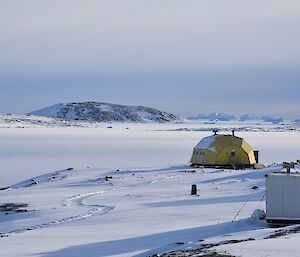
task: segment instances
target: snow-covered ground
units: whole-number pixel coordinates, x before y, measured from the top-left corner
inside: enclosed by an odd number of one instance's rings
[[[286,121],[279,124],[274,124],[271,122],[265,122],[261,120],[253,120],[240,122],[236,120],[226,122],[222,121],[216,121],[200,120],[196,121],[192,120],[185,120],[178,118],[178,120],[162,120],[157,119],[150,114],[142,110],[139,110],[139,107],[132,107],[135,113],[143,117],[142,121],[147,124],[146,125],[145,129],[151,129],[175,131],[211,131],[216,128],[226,131],[234,129],[241,132],[246,131],[276,132],[295,131],[300,131],[300,123],[293,121]],[[25,114],[0,114],[0,128],[56,128],[60,127],[63,128],[67,127],[92,128],[101,128],[111,126],[111,122],[103,123],[105,122],[98,122],[94,120],[80,120],[56,118],[51,117],[51,110],[49,116],[38,116],[31,114],[23,115]],[[136,124],[136,126],[143,126],[143,124],[132,121],[124,122],[122,124]],[[159,126],[163,123],[162,121],[166,122],[167,126]],[[164,117],[162,112],[160,117]],[[54,110],[57,107],[53,106]],[[107,106],[102,108],[108,108]]]
[[[197,131],[206,124],[113,124],[111,129],[105,123],[93,128],[50,128],[46,127],[21,129],[15,128],[0,129],[0,187],[10,187],[10,189],[0,191],[1,196],[0,205],[7,203],[27,203],[26,212],[0,212],[0,237],[1,256],[41,256],[45,257],[68,256],[146,256],[181,249],[199,248],[201,243],[210,244],[236,239],[240,240],[251,238],[255,240],[234,244],[229,244],[213,247],[219,251],[226,251],[237,256],[253,256],[253,248],[257,249],[254,256],[299,256],[298,233],[274,239],[264,239],[277,230],[268,228],[265,223],[250,216],[255,209],[263,209],[264,175],[269,172],[280,170],[281,166],[276,164],[261,171],[250,170],[240,171],[189,168],[188,163],[193,148],[201,138],[212,133],[208,131]],[[238,135],[245,138],[254,149],[260,150],[261,163],[269,164],[300,159],[300,133],[295,131],[271,132],[266,124],[266,131],[240,131]],[[198,184],[199,196],[190,196],[191,184]],[[235,220],[231,222],[246,201],[246,205]],[[222,127],[231,128],[233,124],[223,124]],[[253,186],[259,187],[254,191]]]

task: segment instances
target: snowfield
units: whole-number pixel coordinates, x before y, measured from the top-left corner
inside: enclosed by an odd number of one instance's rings
[[[72,257],[81,256],[151,256],[175,251],[178,256],[196,254],[190,249],[199,249],[205,245],[207,251],[226,252],[234,256],[252,256],[255,248],[255,256],[299,256],[300,245],[296,243],[299,239],[298,226],[285,227],[286,235],[277,237],[278,229],[268,228],[264,220],[259,220],[253,213],[255,209],[264,209],[265,180],[264,175],[270,172],[281,170],[281,161],[294,161],[300,158],[299,131],[283,129],[276,132],[269,128],[275,126],[268,124],[258,124],[266,130],[254,130],[259,126],[252,123],[250,131],[237,132],[238,136],[244,137],[253,148],[260,150],[260,161],[270,166],[262,170],[245,170],[241,171],[209,169],[195,169],[188,166],[193,148],[204,136],[208,136],[212,132],[203,130],[207,125],[203,124],[140,124],[126,123],[113,125],[109,129],[106,124],[99,124],[94,128],[60,127],[0,128],[0,185],[1,189],[0,214],[0,237],[1,256],[41,256],[45,257],[68,256]],[[199,196],[190,196],[191,184],[197,184]],[[221,123],[224,129],[244,126],[243,124]],[[16,205],[3,211],[3,205],[8,203]]]

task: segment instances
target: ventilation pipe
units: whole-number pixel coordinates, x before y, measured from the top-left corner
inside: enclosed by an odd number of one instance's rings
[[[290,173],[292,168],[293,170],[295,167],[295,163],[291,162],[292,163],[284,162],[283,164],[283,168],[286,168],[287,169],[287,173]]]

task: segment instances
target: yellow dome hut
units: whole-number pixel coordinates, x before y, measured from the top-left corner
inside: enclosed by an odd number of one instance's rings
[[[216,130],[215,134],[211,136],[203,138],[194,148],[191,160],[191,165],[194,166],[215,167],[230,168],[238,169],[250,167],[254,167],[258,160],[258,151],[254,152],[249,144],[242,138],[235,136],[233,131],[232,135],[218,135]]]

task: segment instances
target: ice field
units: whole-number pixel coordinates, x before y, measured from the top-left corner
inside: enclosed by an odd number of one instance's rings
[[[6,203],[24,203],[27,207],[20,207],[19,212],[6,213],[0,211],[0,237],[1,256],[41,256],[45,257],[64,256],[151,256],[177,250],[197,249],[203,244],[218,243],[233,240],[245,240],[245,242],[217,245],[208,250],[225,251],[235,256],[253,256],[253,247],[257,248],[256,256],[283,256],[282,251],[290,256],[299,256],[298,233],[293,233],[271,239],[265,239],[277,231],[268,227],[265,222],[251,215],[255,209],[264,209],[265,175],[270,172],[280,170],[282,161],[294,161],[300,158],[300,133],[296,131],[273,131],[273,125],[265,124],[265,131],[255,129],[257,125],[253,124],[250,131],[235,132],[238,136],[244,137],[254,149],[260,150],[260,161],[270,167],[260,170],[225,170],[193,168],[188,166],[193,147],[202,137],[210,135],[211,131],[198,131],[209,125],[197,124],[113,124],[112,128],[107,128],[106,123],[92,128],[80,128],[76,127],[62,128],[35,127],[29,128],[0,128],[0,187],[9,189],[0,191],[2,205]],[[199,196],[190,196],[191,184],[197,184]],[[241,124],[223,124],[224,128],[237,127]],[[290,227],[286,230],[291,230],[296,227]]]

